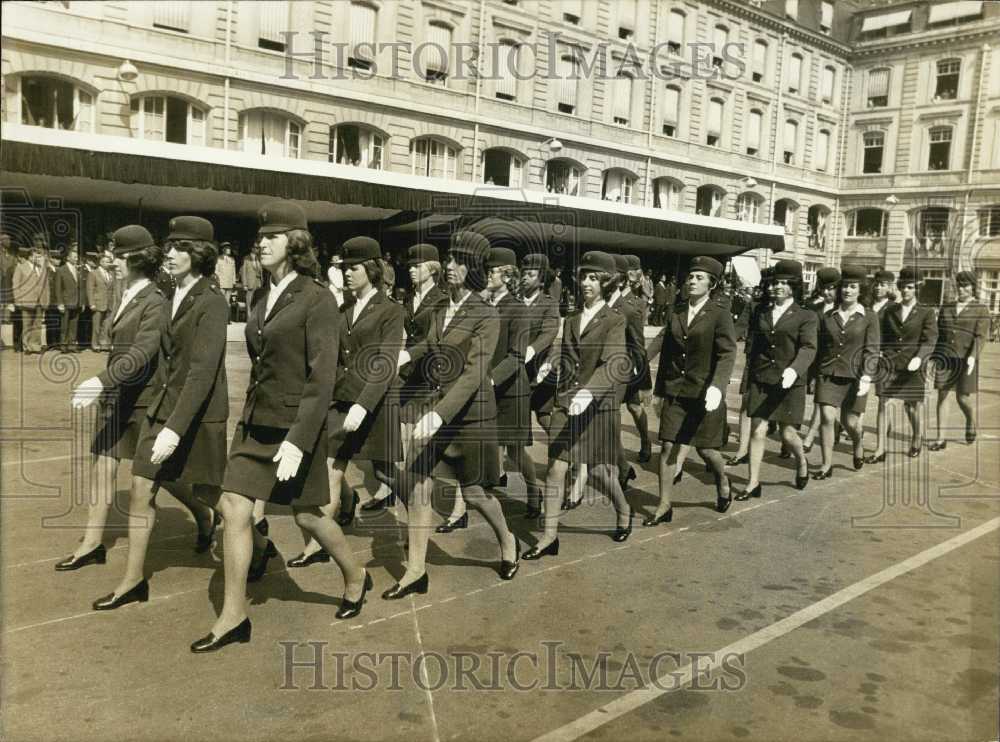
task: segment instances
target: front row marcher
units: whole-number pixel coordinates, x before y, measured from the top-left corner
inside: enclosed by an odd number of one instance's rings
[[[665,331],[654,390],[655,396],[663,399],[659,437],[662,445],[659,470],[660,501],[655,514],[644,519],[645,526],[654,526],[672,519],[671,497],[677,448],[684,445],[694,446],[714,473],[716,484],[716,510],[725,513],[732,501],[730,485],[719,449],[725,444],[728,432],[725,392],[734,366],[736,347],[735,332],[730,312],[711,295],[721,280],[724,266],[712,257],[696,257],[691,262],[686,284],[689,300],[674,312]]]

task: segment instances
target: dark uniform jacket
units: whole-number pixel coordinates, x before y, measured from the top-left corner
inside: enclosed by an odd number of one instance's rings
[[[111,348],[106,369],[97,375],[106,393],[117,395],[117,403],[121,411],[147,407],[153,391],[149,383],[156,371],[164,322],[169,320],[170,304],[154,284],[150,283],[137,293],[125,307],[111,328]]]
[[[838,308],[825,312],[820,325],[819,348],[819,373],[835,377],[859,379],[863,376],[874,377],[876,373],[880,347],[880,333],[878,313],[858,305],[858,309],[852,313],[844,325]]]
[[[524,363],[524,354],[527,346],[529,321],[526,306],[509,293],[504,295],[496,306],[499,316],[498,340],[490,364],[490,371],[496,397],[520,397],[530,395],[530,386]]]
[[[476,292],[472,292],[466,298],[445,329],[444,324],[448,303],[435,314],[427,338],[410,349],[412,363],[419,363],[426,357],[423,367],[430,389],[428,400],[446,425],[459,425],[463,423],[491,420],[496,417],[496,405],[490,377],[490,362],[496,347],[499,330],[499,317],[496,309],[486,304]]]
[[[335,401],[361,404],[369,413],[378,408],[395,378],[398,357],[403,345],[403,324],[402,307],[387,298],[382,291],[376,291],[362,310],[356,322],[352,320],[356,303],[346,303],[341,309],[340,340],[337,364],[337,382],[332,396]]]
[[[595,409],[618,411],[620,389],[631,375],[630,358],[626,349],[625,318],[623,314],[605,304],[581,332],[582,310],[575,310],[566,317],[558,361],[559,374],[556,401],[557,406],[567,409],[576,393],[585,388],[593,395]]]
[[[171,319],[171,304],[165,306],[164,323],[156,372],[151,381],[152,388],[147,414],[150,419],[163,422],[165,427],[182,437],[191,431],[192,426],[205,422],[226,422],[228,415],[228,394],[225,364],[226,332],[229,307],[220,290],[206,277],[200,277],[182,300],[175,316]]]
[[[403,303],[403,321],[406,337],[404,347],[408,350],[426,339],[435,314],[442,306],[447,306],[448,299],[444,292],[435,285],[430,289],[414,313],[412,294]],[[424,395],[428,390],[428,383],[424,376],[422,364],[412,363],[403,368],[400,374],[405,381],[401,391],[401,400],[403,404],[412,399]]]
[[[990,316],[986,307],[978,301],[972,300],[960,314],[956,314],[956,304],[945,305],[941,310],[938,319],[937,353],[942,356],[963,359],[970,357],[978,358],[983,344],[988,338]]]
[[[911,311],[905,322],[902,321],[902,304],[896,303],[887,309],[882,318],[881,329],[882,355],[889,368],[898,371],[905,370],[913,357],[920,357],[923,362],[934,350],[938,333],[935,312],[932,307],[917,304]]]
[[[733,324],[728,303],[711,296],[688,327],[687,321],[688,309],[686,304],[678,306],[665,330],[654,391],[657,397],[674,396],[690,398],[702,398],[710,386],[715,386],[725,394],[735,362],[736,344]]]
[[[326,419],[337,371],[336,364],[340,319],[336,302],[325,286],[309,276],[299,275],[288,284],[266,317],[267,300],[272,288],[271,282],[253,293],[245,329],[246,346],[251,362],[250,378],[241,419],[244,425],[265,426],[289,430],[285,438],[305,453],[313,451]]]
[[[772,304],[760,304],[755,308],[749,325],[746,346],[746,368],[750,380],[760,384],[773,385],[780,384],[784,368],[792,367],[797,375],[793,386],[806,385],[808,372],[817,354],[817,316],[814,311],[801,307],[793,301],[781,316],[777,323],[773,323]]]
[[[534,349],[535,353],[531,361],[525,365],[530,384],[534,386],[537,379],[538,370],[549,358],[555,340],[559,330],[560,316],[558,302],[548,295],[544,290],[540,290],[538,296],[530,306],[525,305],[527,318],[526,331],[528,335],[526,347],[530,346]]]
[[[76,278],[68,265],[62,264],[56,271],[54,279],[54,303],[69,308],[76,308],[83,305],[83,285],[80,279],[85,278],[78,268]]]

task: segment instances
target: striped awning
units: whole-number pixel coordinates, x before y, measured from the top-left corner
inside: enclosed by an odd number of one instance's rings
[[[881,14],[865,18],[862,23],[862,32],[869,32],[902,25],[909,23],[912,15],[912,10],[897,11],[899,12]]]
[[[977,16],[982,14],[983,4],[982,0],[958,0],[960,1],[941,3],[930,7],[929,23],[939,23],[961,18],[973,16]]]

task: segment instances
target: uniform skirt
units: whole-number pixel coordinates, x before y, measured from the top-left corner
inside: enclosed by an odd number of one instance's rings
[[[922,367],[916,371],[910,372],[905,369],[893,371],[883,384],[878,392],[879,396],[916,402],[924,400],[926,395],[925,380]]]
[[[487,488],[498,485],[500,477],[500,459],[496,433],[496,421],[492,419],[451,425],[443,425],[427,444],[414,450],[406,471],[408,477],[422,478],[427,477],[448,481],[456,481],[464,488],[475,486]]]
[[[98,410],[97,429],[92,442],[91,454],[111,457],[118,460],[134,458],[139,433],[146,411],[146,407],[122,409],[114,403],[101,403]]]
[[[331,456],[345,461],[353,459],[383,462],[397,462],[402,460],[402,451],[399,406],[391,402],[389,394],[374,410],[367,413],[358,430],[350,433],[344,432],[344,422],[353,402],[334,401],[328,412],[326,429],[329,436],[329,451]]]
[[[530,398],[530,408],[537,416],[552,415],[554,408],[556,392],[556,385],[547,381],[543,382],[532,387]]]
[[[497,444],[507,446],[526,446],[532,444],[530,397],[526,395],[512,396],[497,391],[496,398],[497,414],[496,425]]]
[[[950,356],[936,358],[935,381],[935,388],[941,391],[949,391],[953,390],[960,395],[964,395],[977,393],[978,389],[979,363],[977,362],[971,374],[967,373],[967,359]]]
[[[716,410],[709,412],[705,410],[704,398],[672,397],[665,398],[661,414],[659,437],[660,441],[691,445],[697,448],[716,449],[723,447],[727,441],[729,432],[726,405],[724,399]]]
[[[864,413],[867,403],[868,395],[858,396],[859,380],[854,378],[828,375],[824,374],[819,377],[814,401],[818,405],[828,405],[836,407],[845,412],[849,412],[859,415]]]
[[[150,462],[153,445],[157,436],[164,426],[164,422],[144,418],[139,432],[132,467],[133,474],[157,481],[174,481],[187,484],[222,485],[227,461],[226,422],[198,422],[182,437],[173,453],[158,466]]]
[[[314,450],[310,453],[305,453],[295,477],[284,482],[277,481],[277,463],[272,460],[289,431],[283,428],[249,425],[240,422],[235,429],[224,479],[223,490],[236,493],[255,500],[261,500],[283,505],[308,506],[318,506],[330,503],[329,481],[327,465],[327,437],[325,429],[321,431]]]
[[[787,389],[782,388],[781,384],[764,384],[750,381],[746,395],[746,411],[749,417],[764,419],[785,425],[800,426],[804,418],[806,399],[806,384],[799,384]]]
[[[584,464],[592,466],[617,464],[620,432],[617,422],[621,413],[618,405],[600,407],[593,402],[581,415],[571,416],[565,408],[557,406],[553,409],[549,434],[549,458],[568,462],[575,465]]]

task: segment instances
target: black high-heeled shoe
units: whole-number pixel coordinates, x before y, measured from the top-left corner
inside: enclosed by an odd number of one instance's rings
[[[308,555],[307,556],[304,552],[286,561],[286,566],[290,568],[303,568],[316,563],[328,563],[331,559],[330,554],[323,549]]]
[[[270,559],[278,556],[278,552],[272,541],[268,540],[267,544],[261,557],[255,566],[252,560],[248,572],[247,582],[255,582],[260,580],[266,572],[267,564]]]
[[[651,444],[647,442],[645,445],[641,445],[640,451],[637,459],[639,463],[648,463],[651,459]]]
[[[907,455],[911,458],[916,458],[920,456],[922,451],[922,447],[911,447],[909,450]]]
[[[263,518],[255,524],[255,527],[260,534],[267,537],[269,533],[269,525],[266,517]]]
[[[782,446],[779,453],[779,459],[786,459],[791,458],[792,452],[786,447]]]
[[[396,583],[382,594],[383,600],[397,600],[413,593],[426,594],[429,587],[429,580],[427,572],[415,581],[405,586]]]
[[[628,525],[625,527],[616,526],[616,529],[612,536],[613,541],[620,543],[626,541],[632,532],[632,525],[631,523],[633,514],[630,509],[628,516]]]
[[[803,452],[806,454],[810,453],[812,449],[814,444],[811,442],[808,444],[803,443]]]
[[[946,449],[947,443],[946,441],[932,441],[927,444],[927,450],[934,452]]]
[[[678,485],[682,481],[683,475],[683,470],[679,470],[674,476],[672,482],[673,485]]]
[[[147,579],[144,579],[121,595],[116,597],[113,592],[93,602],[92,606],[95,611],[102,611],[113,610],[133,602],[148,602],[149,596],[149,587]]]
[[[852,462],[854,470],[858,471],[862,469],[864,465],[865,461],[864,457],[853,456]]]
[[[211,633],[191,644],[190,649],[192,653],[203,653],[216,651],[232,643],[248,643],[251,638],[252,626],[249,618],[245,618],[240,624],[218,637]]]
[[[619,482],[620,486],[623,491],[629,488],[628,482],[636,479],[637,475],[635,469],[630,464],[628,471],[624,477],[620,475],[619,478]]]
[[[364,512],[375,512],[384,510],[395,505],[396,499],[395,493],[390,493],[389,495],[382,499],[374,498],[370,499],[360,506],[360,509]]]
[[[99,545],[79,558],[72,555],[55,564],[55,571],[70,571],[78,569],[89,564],[100,564],[102,565],[106,563],[106,550],[103,544]]]
[[[212,522],[208,533],[204,534],[199,533],[196,540],[195,553],[204,553],[210,549],[214,540],[217,527],[221,524],[221,514],[217,511],[213,509]]]
[[[559,540],[558,537],[541,549],[534,546],[522,555],[522,558],[528,560],[536,560],[546,556],[557,556],[559,552]]]
[[[673,507],[671,505],[664,513],[658,516],[654,514],[645,518],[642,524],[645,527],[652,527],[657,526],[663,523],[668,523],[672,522]]]
[[[561,506],[561,510],[566,511],[574,510],[580,506],[582,502],[582,497],[574,501],[568,496],[564,500]]]
[[[500,566],[498,572],[500,577],[505,580],[511,580],[516,574],[519,569],[519,564],[521,556],[520,542],[515,535],[515,557],[514,561],[509,561],[501,559]]]
[[[800,490],[804,490],[807,486],[810,480],[810,475],[808,469],[805,475],[801,475],[796,471],[795,480],[795,485],[796,489]]]
[[[818,471],[813,473],[811,477],[814,480],[823,480],[828,479],[832,477],[832,466],[825,470]]]
[[[360,614],[362,606],[365,600],[366,594],[369,590],[373,589],[373,581],[371,575],[366,570],[363,588],[360,598],[356,601],[348,600],[345,596],[342,600],[341,606],[334,616],[338,619],[345,620],[355,617]]]
[[[360,499],[356,491],[352,491],[351,499],[348,508],[339,512],[336,517],[336,521],[342,528],[350,526],[353,522]]]
[[[746,501],[752,498],[760,498],[762,494],[762,487],[759,482],[753,489],[743,491],[735,496],[735,500],[740,501]]]
[[[449,520],[439,526],[434,530],[438,533],[449,533],[455,530],[460,529],[467,528],[468,524],[468,514],[467,512],[454,521]]]
[[[865,463],[874,464],[881,463],[885,461],[887,456],[886,451],[882,453],[877,455],[870,455],[865,458]]]
[[[749,452],[743,455],[738,457],[734,455],[727,458],[725,464],[727,466],[736,466],[744,464],[749,461]]]
[[[972,445],[976,442],[977,436],[977,430],[967,430],[965,434],[965,440],[968,445]]]
[[[729,508],[733,499],[732,495],[723,496],[721,492],[721,480],[717,486],[717,495],[716,510],[720,513],[725,513]],[[731,483],[728,477],[722,477],[726,480],[727,488],[731,494]]]

